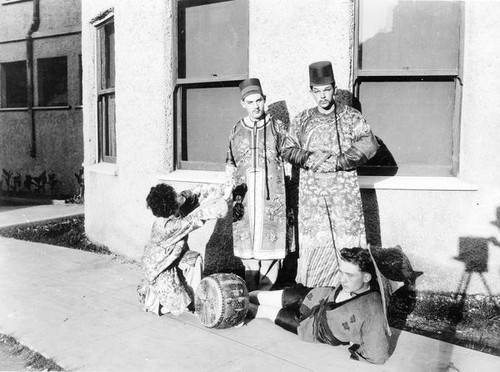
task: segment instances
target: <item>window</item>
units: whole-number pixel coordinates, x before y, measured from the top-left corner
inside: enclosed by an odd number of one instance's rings
[[[2,63],[0,66],[0,72],[1,102],[1,107],[9,108],[22,107],[27,107],[27,80],[26,61],[16,61],[18,62]]]
[[[80,53],[78,56],[78,84],[79,88],[76,105],[80,106],[82,105],[83,97],[83,71],[82,60],[82,56]]]
[[[115,35],[113,17],[97,27],[97,74],[98,78],[97,87],[98,129],[98,151],[99,161],[114,163],[116,162],[116,137],[115,114]]]
[[[382,3],[368,0],[357,0],[355,64],[355,96],[359,101],[363,114],[376,134],[386,146],[387,156],[379,156],[366,167],[360,168],[360,174],[390,174],[396,167],[398,175],[417,176],[456,176],[458,165],[458,127],[461,91],[461,55],[460,50],[462,43],[462,4],[458,1],[425,1],[389,0]]]
[[[232,127],[243,115],[242,109],[239,103],[240,98],[238,86],[241,81],[248,77],[248,0],[179,0],[177,9],[178,21],[177,33],[178,51],[176,108],[176,167],[187,169],[223,170],[229,134]]]
[[[55,58],[48,58],[38,59],[38,96],[39,106],[64,106],[68,105],[67,74],[67,57],[57,57]]]

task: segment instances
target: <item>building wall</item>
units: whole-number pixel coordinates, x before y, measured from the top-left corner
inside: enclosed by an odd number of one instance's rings
[[[460,136],[460,169],[458,178],[361,177],[369,236],[377,236],[375,240],[385,247],[400,245],[410,258],[415,269],[425,272],[418,280],[419,289],[456,291],[466,268],[471,269],[476,252],[483,255],[487,269],[476,270],[469,285],[468,292],[488,292],[480,276],[486,280],[490,290],[497,294],[500,290],[500,249],[494,241],[500,241],[500,169],[493,142],[500,134],[500,128],[497,124],[499,92],[495,89],[493,76],[498,76],[500,50],[494,41],[500,27],[496,21],[500,12],[500,5],[493,2],[467,2],[465,6],[465,38],[462,106]],[[215,172],[173,171],[172,62],[172,10],[169,2],[154,0],[145,9],[131,1],[115,2],[117,84],[117,166],[95,165],[95,97],[93,87],[93,27],[88,21],[114,3],[83,4],[83,44],[84,56],[86,197],[87,232],[93,240],[109,246],[111,250],[138,259],[148,236],[152,219],[143,202],[150,186],[160,181],[172,183],[179,189],[188,188],[198,183],[221,182],[224,174]],[[250,0],[249,61],[249,76],[261,78],[269,103],[285,99],[292,117],[304,108],[314,106],[308,92],[308,63],[325,59],[333,62],[337,82],[340,88],[349,89],[351,82],[353,19],[353,2],[349,0],[317,0],[305,2],[298,0]],[[202,252],[215,227],[214,223],[190,235],[190,246]]]
[[[142,253],[142,248],[149,234],[151,215],[145,208],[145,198],[150,187],[158,182],[158,174],[173,170],[172,137],[172,118],[171,25],[172,16],[170,2],[158,0],[150,1],[146,7],[142,2],[121,1],[84,2],[82,10],[84,65],[84,120],[86,201],[85,199],[86,230],[90,239],[108,246],[114,251],[136,258]],[[95,47],[95,26],[89,22],[101,13],[114,7],[115,24],[116,98],[117,164],[97,164],[95,70],[93,51]]]
[[[59,182],[54,190],[54,193],[72,194],[77,193],[78,187],[74,174],[80,169],[83,159],[83,124],[80,100],[80,81],[79,62],[81,51],[80,0],[46,0],[40,2],[40,24],[38,30],[33,33],[35,101],[34,115],[35,121],[36,157],[30,157],[31,143],[31,125],[27,108],[13,109],[0,109],[0,168],[21,174],[23,182],[25,175],[38,176],[44,171],[55,174]],[[26,60],[26,36],[32,21],[33,1],[0,5],[0,63]],[[37,91],[38,81],[37,58],[66,56],[68,69],[68,107],[60,108],[37,108]],[[50,193],[50,189],[47,185],[45,193]],[[6,191],[6,185],[2,184],[2,190]]]

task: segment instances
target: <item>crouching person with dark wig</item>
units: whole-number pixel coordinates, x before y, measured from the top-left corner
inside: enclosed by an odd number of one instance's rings
[[[221,218],[227,214],[227,202],[223,200],[223,188],[218,186],[204,186],[177,194],[172,186],[165,184],[159,184],[151,189],[146,199],[147,206],[156,218],[153,224],[150,238],[144,249],[143,255],[141,260],[144,277],[138,288],[141,303],[144,311],[151,312],[160,315],[168,313],[178,314],[191,309],[195,290],[201,279],[203,264],[201,255],[197,252],[190,250],[187,243],[188,234],[194,230],[202,227],[206,220]]]
[[[341,258],[340,262],[341,284],[337,287],[327,287],[309,288],[301,286],[287,288],[283,290],[266,292],[256,291],[250,293],[250,316],[271,319],[278,325],[287,330],[295,333],[304,341],[325,343],[333,346],[347,345],[352,359],[361,360],[377,364],[383,364],[389,358],[388,327],[381,296],[379,292],[376,277],[376,268],[367,249],[357,248],[345,248],[340,251]]]

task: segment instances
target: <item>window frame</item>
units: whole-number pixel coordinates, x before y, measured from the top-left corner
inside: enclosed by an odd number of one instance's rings
[[[185,97],[187,89],[193,88],[210,87],[230,87],[237,86],[244,80],[248,78],[249,74],[249,26],[246,31],[247,43],[246,50],[247,54],[246,59],[247,65],[246,74],[235,74],[196,78],[187,77],[183,78],[179,78],[179,37],[178,33],[179,27],[179,2],[184,1],[189,4],[197,0],[179,0],[174,2],[173,11],[174,25],[173,29],[172,46],[174,66],[174,84],[175,84],[173,97],[174,139],[174,169],[205,171],[223,171],[226,163],[218,163],[199,161],[182,160],[184,148],[183,142],[187,139],[182,134],[186,120],[184,114],[186,107],[186,101]],[[237,0],[240,1],[246,1],[247,9],[247,20],[249,16],[249,0]],[[222,1],[220,0],[208,0],[205,4],[216,3]]]
[[[452,142],[451,151],[451,174],[444,177],[457,177],[459,172],[460,130],[460,126],[463,86],[464,39],[465,19],[464,2],[455,0],[459,7],[460,15],[459,23],[458,60],[458,67],[455,69],[401,69],[402,70],[388,69],[372,70],[359,68],[360,62],[359,55],[360,57],[360,20],[361,0],[354,0],[354,18],[353,69],[352,92],[355,99],[359,99],[360,83],[367,82],[381,81],[385,82],[398,81],[454,81],[455,85],[455,104],[451,126],[452,132],[451,140]],[[386,173],[381,167],[373,166],[363,167],[359,167],[360,175],[389,176],[393,176],[398,174]],[[412,174],[408,176],[425,177],[435,177],[435,174]],[[407,169],[411,170],[412,166]]]
[[[24,75],[27,76],[27,71],[26,60],[18,60],[14,61],[4,62],[0,63],[0,109],[14,109],[25,108],[28,106],[27,89],[27,78],[26,78],[24,90],[25,92],[25,100],[24,105],[18,106],[20,105],[15,105],[9,106],[7,96],[8,96],[7,85],[7,73],[5,68],[7,64],[21,63],[24,62]]]
[[[37,100],[38,104],[37,107],[51,107],[49,108],[58,107],[67,107],[69,104],[69,91],[68,86],[69,82],[68,67],[68,57],[64,55],[65,56],[61,56],[45,57],[37,58],[36,62],[37,80]],[[55,60],[58,59],[64,59],[66,66],[65,70],[66,76],[66,83],[65,87],[66,93],[66,100],[64,103],[52,104],[48,104],[47,99],[44,94],[46,89],[45,78],[47,77],[42,72],[46,66],[41,67],[46,61],[51,60]]]
[[[102,66],[106,66],[105,40],[106,36],[105,28],[110,24],[114,24],[114,14],[110,13],[98,23],[94,24],[96,33],[96,100],[97,126],[97,134],[98,144],[97,148],[98,162],[109,163],[116,163],[117,159],[116,132],[116,110],[115,112],[113,125],[109,128],[109,117],[106,121],[105,115],[108,109],[106,102],[108,97],[115,97],[116,102],[115,86],[103,88],[103,71]],[[113,150],[109,153],[105,153],[105,149],[109,147]]]

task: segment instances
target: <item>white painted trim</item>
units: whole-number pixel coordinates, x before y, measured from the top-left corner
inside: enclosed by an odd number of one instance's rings
[[[110,163],[103,162],[99,163],[90,165],[84,165],[84,169],[85,169],[90,172],[95,173],[104,174],[112,176],[118,176],[118,168],[116,164],[114,163]]]
[[[33,0],[3,0],[2,5],[6,5],[10,4],[24,2],[31,1]]]
[[[110,19],[114,17],[114,10],[115,9],[111,8],[102,12],[98,15],[92,20],[90,22],[91,25],[97,28],[101,26]]]
[[[192,170],[176,170],[172,172],[158,175],[157,177],[159,181],[174,182],[202,183],[208,184],[213,183],[221,184],[225,182],[225,172],[208,171]]]
[[[378,176],[360,176],[359,179],[360,188],[364,189],[391,190],[431,190],[454,191],[477,191],[479,187],[475,184],[473,184],[462,181],[454,177],[412,177],[396,176],[392,177]]]

